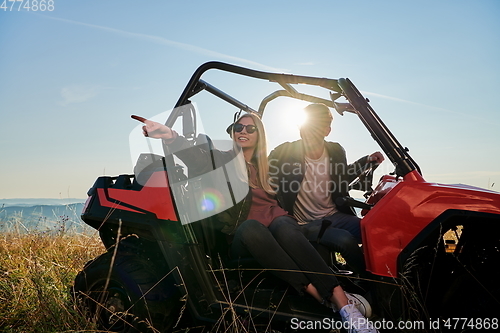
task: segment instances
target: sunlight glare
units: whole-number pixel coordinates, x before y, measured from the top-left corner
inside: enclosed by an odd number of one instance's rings
[[[288,120],[290,124],[290,127],[299,128],[306,122],[307,118],[307,116],[302,106],[301,106],[294,108],[290,109],[290,114]]]
[[[304,122],[306,117],[303,109],[310,103],[291,99],[281,99],[270,105],[263,118],[263,120],[266,125],[268,148],[271,149],[284,142],[289,141],[294,141],[300,139],[299,128]]]

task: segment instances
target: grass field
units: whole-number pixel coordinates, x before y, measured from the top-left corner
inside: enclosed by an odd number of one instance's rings
[[[22,233],[13,231],[0,233],[0,332],[70,332],[95,331],[94,327],[83,318],[73,307],[70,290],[77,272],[82,269],[85,263],[105,250],[97,235],[68,234],[63,232],[26,232]]]

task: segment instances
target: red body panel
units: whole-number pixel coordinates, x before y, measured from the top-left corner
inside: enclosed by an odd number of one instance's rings
[[[101,206],[124,210],[144,214],[145,211],[155,214],[158,219],[167,220],[178,220],[175,211],[169,186],[168,185],[167,173],[164,171],[158,171],[153,173],[146,183],[140,191],[136,191],[128,189],[102,188],[97,189],[98,198]],[[122,204],[127,204],[126,206]]]
[[[389,177],[381,180],[374,192],[374,195],[383,195],[376,204],[362,220],[361,224],[363,237],[363,244],[367,268],[371,272],[378,275],[393,277],[397,277],[397,258],[401,251],[432,221],[446,210],[455,209],[470,211],[500,214],[500,193],[463,185],[445,185],[425,182],[415,170],[414,172],[406,176],[404,181],[396,182],[394,178]]]

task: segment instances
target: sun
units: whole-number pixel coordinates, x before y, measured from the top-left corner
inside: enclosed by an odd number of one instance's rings
[[[281,110],[282,123],[284,127],[288,128],[288,130],[293,132],[297,132],[300,128],[307,120],[307,116],[304,110],[308,103],[302,101],[294,100],[286,100],[285,105]]]
[[[302,106],[298,106],[298,107],[290,109],[289,122],[291,127],[298,128],[299,128],[306,122],[307,118],[307,116]]]
[[[269,148],[271,149],[284,142],[289,141],[294,141],[300,139],[300,127],[306,120],[306,116],[304,109],[309,103],[303,101],[299,101],[291,99],[281,99],[283,100],[278,100],[266,109],[263,119],[266,129],[266,134]]]

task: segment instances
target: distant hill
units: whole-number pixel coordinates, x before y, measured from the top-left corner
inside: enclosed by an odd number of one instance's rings
[[[25,206],[46,205],[65,205],[77,203],[84,203],[86,199],[68,198],[61,199],[53,198],[16,198],[12,199],[0,199],[0,208],[4,207],[13,206]]]
[[[80,217],[84,204],[81,199],[74,199],[81,202],[66,204],[40,204],[43,203],[55,202],[60,199],[4,199],[0,201],[0,232],[11,231],[49,231],[72,232],[81,232],[94,230],[82,221]]]

